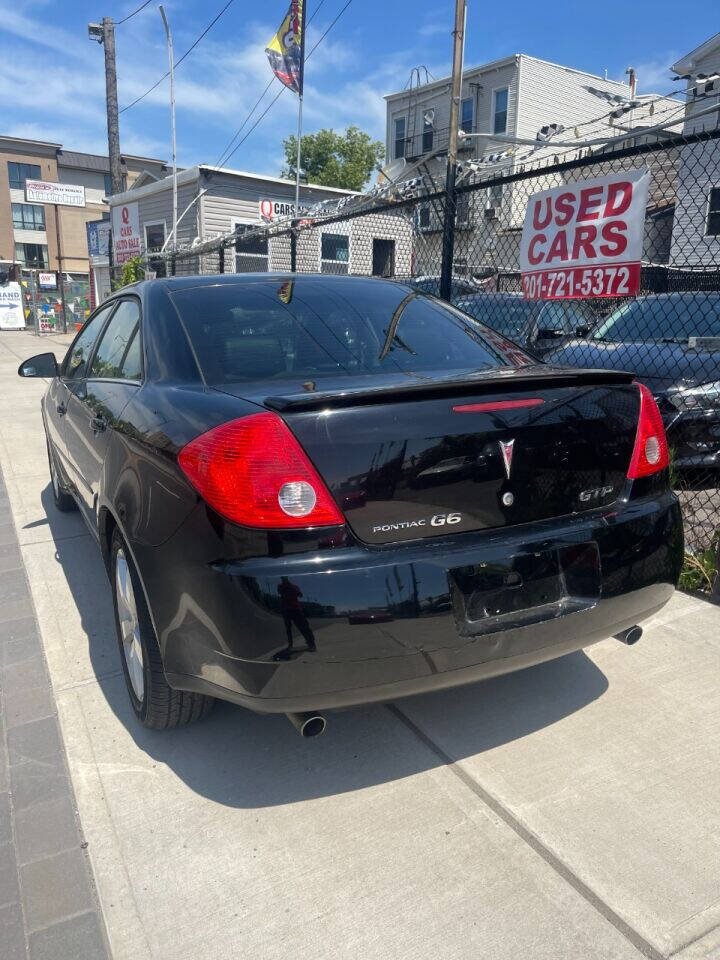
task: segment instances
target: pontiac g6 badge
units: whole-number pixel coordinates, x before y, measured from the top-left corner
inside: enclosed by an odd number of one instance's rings
[[[510,477],[512,464],[514,443],[514,439],[507,441],[498,441],[504,464],[506,475],[509,480]]]

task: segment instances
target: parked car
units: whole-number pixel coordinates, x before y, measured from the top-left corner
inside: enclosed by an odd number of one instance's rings
[[[562,369],[539,363],[510,342],[406,284],[368,278],[250,274],[175,278],[142,282],[114,293],[89,319],[59,366],[50,352],[21,363],[19,375],[51,379],[42,403],[54,502],[61,511],[79,506],[101,549],[112,587],[119,646],[130,701],[139,720],[149,727],[168,728],[204,716],[217,696],[265,713],[286,712],[306,736],[323,731],[321,710],[390,699],[473,681],[551,659],[614,635],[630,643],[640,634],[636,625],[660,609],[673,593],[683,554],[680,510],[668,483],[667,447],[653,397],[626,373]]]
[[[451,298],[454,303],[456,298],[465,295],[475,293],[482,289],[481,285],[472,279],[464,277],[453,276],[451,280]],[[440,288],[440,276],[425,275],[412,278],[409,282],[412,287],[417,291],[437,296],[439,296]]]
[[[631,371],[652,390],[662,414],[675,463],[679,468],[716,467],[720,465],[720,293],[681,292],[640,297],[624,304],[593,330],[588,339],[574,339],[546,355],[547,361],[556,364]]]
[[[587,301],[579,300],[540,301],[526,300],[518,293],[477,293],[458,297],[453,300],[456,306],[476,319],[524,347],[537,356],[542,357],[559,346],[558,342],[586,335],[599,321],[599,316]]]

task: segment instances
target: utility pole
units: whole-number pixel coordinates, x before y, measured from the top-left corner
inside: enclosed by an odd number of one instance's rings
[[[466,0],[456,0],[453,39],[453,58],[449,134],[446,181],[446,200],[443,233],[442,255],[439,296],[449,302],[451,298],[456,205],[457,146],[459,123],[459,113],[462,83]]]
[[[123,181],[121,163],[118,110],[114,22],[110,17],[104,17],[101,24],[92,23],[88,25],[88,35],[91,40],[95,40],[104,46],[106,90],[106,104],[109,160],[112,189],[112,194],[123,193]]]
[[[176,136],[175,109],[174,66],[174,53],[172,36],[162,3],[159,7],[166,33],[169,63],[170,85],[171,133],[172,162],[173,176],[173,217],[172,230],[173,242],[172,249],[177,250],[177,205],[178,201],[177,194]]]

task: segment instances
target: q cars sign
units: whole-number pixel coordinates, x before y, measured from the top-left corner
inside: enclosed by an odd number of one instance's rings
[[[526,299],[553,299],[631,296],[639,291],[645,215],[650,173],[638,170],[568,184],[534,194],[529,198],[523,229],[520,252],[523,293]]]
[[[294,201],[286,201],[274,200],[270,198],[260,198],[258,202],[259,210],[259,218],[266,222],[273,222],[295,217],[295,205]],[[300,203],[300,214],[307,212],[308,206]]]
[[[138,202],[112,206],[112,231],[113,259],[115,265],[120,265],[132,258],[138,256],[142,253],[141,235],[139,225]]]

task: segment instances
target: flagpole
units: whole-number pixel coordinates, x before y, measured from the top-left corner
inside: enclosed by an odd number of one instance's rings
[[[305,34],[306,30],[306,8],[307,0],[298,0],[302,5],[300,20],[300,68],[298,90],[298,121],[297,144],[296,169],[295,212],[295,218],[299,221],[300,213],[300,205],[299,201],[300,187],[301,152],[302,122],[304,83]]]
[[[299,197],[300,189],[300,175],[301,153],[302,120],[303,100],[303,96],[300,92],[298,103],[298,116],[297,139],[296,174],[295,199],[295,217],[299,219],[300,211]]]

